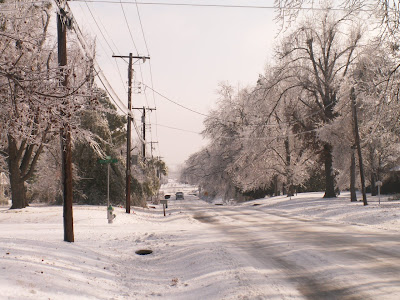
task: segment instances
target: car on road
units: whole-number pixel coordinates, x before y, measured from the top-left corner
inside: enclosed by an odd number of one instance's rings
[[[178,192],[174,195],[176,196],[176,200],[181,200],[179,199],[184,200],[184,196],[183,192]]]

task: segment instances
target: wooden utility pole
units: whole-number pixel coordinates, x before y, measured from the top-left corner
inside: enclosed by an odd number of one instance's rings
[[[365,180],[363,164],[362,157],[361,149],[359,132],[357,115],[356,104],[356,100],[355,91],[354,87],[352,87],[350,93],[351,103],[353,116],[354,126],[354,132],[355,142],[357,149],[358,154],[359,162],[360,173],[362,190],[363,200],[364,206],[368,205],[367,201],[365,184]]]
[[[132,112],[131,107],[132,85],[132,53],[129,53],[128,74],[128,100],[127,133],[127,145],[126,168],[126,213],[130,214],[130,204],[131,206],[130,197],[131,193],[130,189],[131,181],[131,123],[132,119],[131,112]]]
[[[152,142],[151,140],[150,144],[151,146],[150,150],[151,148],[151,156],[153,159],[153,149],[156,149],[154,148],[153,148],[153,144],[159,143],[157,142]]]
[[[126,213],[130,213],[131,199],[130,200],[131,192],[130,188],[131,184],[131,138],[132,106],[131,100],[132,94],[132,82],[133,58],[138,59],[143,59],[143,61],[151,58],[144,56],[133,56],[132,53],[129,53],[129,56],[120,56],[114,55],[111,57],[118,58],[129,58],[128,67],[128,100],[127,133],[127,139],[126,174]]]
[[[145,161],[146,157],[146,111],[145,107],[143,107],[142,118],[142,139],[143,137],[142,150],[143,158]]]
[[[73,219],[73,212],[72,205],[73,201],[72,186],[72,164],[71,141],[71,134],[69,124],[64,123],[61,132],[61,142],[62,164],[62,173],[63,197],[64,241],[70,242],[74,242]],[[64,87],[68,87],[68,77],[67,72],[64,71],[67,64],[66,30],[66,24],[69,20],[64,11],[60,10],[57,14],[57,26],[58,48],[58,64],[60,68],[60,72],[62,76],[61,83]],[[66,103],[67,99],[63,99],[65,105]],[[63,12],[64,15],[60,14]]]
[[[141,118],[142,124],[142,140],[143,138],[142,145],[142,151],[143,159],[147,158],[146,157],[146,109],[152,111],[152,110],[156,110],[156,108],[144,108],[146,107],[139,108],[135,108],[135,107],[132,109],[142,110],[142,120]]]

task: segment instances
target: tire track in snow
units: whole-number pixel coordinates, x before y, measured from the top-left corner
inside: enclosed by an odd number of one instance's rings
[[[218,209],[221,215],[215,216],[203,211],[199,212],[191,209],[194,213],[194,218],[204,223],[208,223],[214,226],[219,230],[230,236],[232,245],[242,250],[256,263],[264,265],[268,268],[273,267],[285,273],[287,278],[306,299],[373,299],[373,297],[363,293],[363,289],[358,288],[356,283],[348,284],[342,280],[318,270],[313,261],[314,257],[306,251],[300,255],[307,261],[301,262],[294,260],[284,253],[290,253],[292,249],[287,249],[282,242],[278,243],[274,240],[277,234],[271,234],[272,236],[261,242],[259,233],[257,234],[251,229],[253,225],[259,226],[262,219],[254,217],[254,211],[248,212],[225,209],[223,210]],[[302,225],[305,221],[308,223],[306,227],[313,226],[312,221],[308,220],[303,220],[291,217],[281,216],[274,215],[275,223],[262,224],[266,232],[276,230],[282,232],[285,240],[295,228],[299,233],[308,231]],[[227,225],[217,219],[221,216],[225,218],[228,217],[236,221]],[[348,277],[352,275],[357,279],[357,275],[350,270],[344,272]],[[331,269],[342,268],[339,273],[344,271],[343,266],[330,265]],[[333,247],[337,242],[337,238],[326,244]],[[329,260],[316,257],[323,263],[330,264]],[[307,263],[309,263],[312,268],[307,268]],[[320,243],[325,242],[322,237]],[[262,215],[266,218],[266,212]],[[353,255],[351,250],[348,254]],[[235,223],[239,225],[231,225]]]

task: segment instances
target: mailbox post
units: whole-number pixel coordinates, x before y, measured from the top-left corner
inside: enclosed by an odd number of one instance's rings
[[[163,205],[163,211],[165,217],[166,215],[166,210],[165,210],[167,206],[168,202],[168,200],[160,200],[160,201]]]

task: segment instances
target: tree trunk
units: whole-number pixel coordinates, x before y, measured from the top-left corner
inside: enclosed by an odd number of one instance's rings
[[[287,196],[290,197],[294,195],[293,177],[293,173],[291,167],[291,159],[290,150],[289,137],[286,137],[286,139],[284,143],[285,144],[286,158],[286,180],[287,192]]]
[[[370,165],[371,172],[370,176],[370,180],[371,196],[375,196],[378,195],[378,192],[376,184],[377,178],[376,171],[375,152],[373,147],[371,146],[369,147]]]
[[[350,188],[351,202],[353,202],[357,201],[356,190],[355,186],[356,178],[356,170],[355,151],[355,145],[351,147],[351,157],[350,176]]]
[[[273,178],[274,190],[274,196],[279,196],[280,192],[279,193],[278,182],[278,177],[276,174]]]
[[[11,173],[10,175],[10,182],[12,197],[12,204],[11,209],[16,209],[25,208],[26,206],[26,193],[25,189],[24,182],[21,178],[16,178],[16,176],[11,176]]]
[[[359,133],[358,124],[356,105],[355,89],[352,86],[350,95],[352,107],[353,116],[354,124],[354,131],[355,141],[357,149],[359,161],[361,184],[363,199],[364,206],[368,205],[366,194],[365,183],[364,172],[362,156]]]
[[[24,183],[19,166],[19,160],[17,146],[15,139],[8,135],[8,163],[10,175],[10,181],[12,204],[11,209],[18,209],[26,207],[26,193]]]
[[[378,195],[378,189],[377,191],[376,181],[377,181],[376,179],[377,177],[374,171],[373,170],[371,174],[371,178],[370,181],[371,179],[370,185],[371,183],[371,196],[374,196]]]
[[[324,198],[334,198],[336,197],[335,188],[335,175],[333,171],[333,165],[332,146],[329,144],[325,144],[323,153],[324,157],[325,169],[325,191]]]

